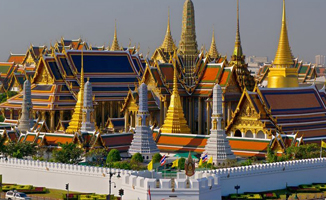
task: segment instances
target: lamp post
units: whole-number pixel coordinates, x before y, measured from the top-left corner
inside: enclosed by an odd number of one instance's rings
[[[236,191],[237,199],[238,200],[238,190],[241,188],[239,187],[241,186],[237,185],[234,187]]]
[[[109,199],[111,195],[111,190],[112,180],[112,176],[116,174],[114,171],[114,174],[111,170],[111,162],[109,165],[109,174],[108,172],[109,176]],[[120,172],[118,172],[117,178],[118,178],[122,177],[120,176]],[[116,188],[116,185],[115,186]]]

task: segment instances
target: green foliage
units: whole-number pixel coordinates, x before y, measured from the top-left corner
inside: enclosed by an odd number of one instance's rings
[[[14,96],[19,93],[15,92],[16,91],[7,91],[9,92],[0,94],[0,103],[2,103],[8,100],[6,99]]]
[[[0,115],[0,122],[4,122],[5,119],[3,115]]]
[[[60,142],[59,146],[62,148],[53,152],[53,158],[55,162],[65,163],[70,164],[77,164],[82,160],[81,157],[83,153],[83,150],[73,143],[69,143],[61,144]]]
[[[116,149],[112,149],[107,156],[106,163],[108,164],[112,164],[110,163],[116,162],[121,160],[120,152]]]
[[[178,162],[178,169],[180,170],[184,170],[185,168],[185,163],[186,159],[184,158],[180,158]]]
[[[90,165],[95,166],[103,166],[105,163],[105,158],[107,154],[107,151],[104,149],[94,149],[90,150],[90,151],[86,153],[87,160]]]
[[[147,169],[147,167],[141,163],[128,160],[123,161],[113,162],[112,167],[118,169],[135,170],[143,170]]]
[[[159,163],[162,157],[160,154],[161,153],[158,153],[154,154],[152,159],[153,163],[153,164],[158,163]]]
[[[267,149],[267,162],[272,163],[272,162],[276,162],[277,161],[277,157],[270,147]]]
[[[141,154],[139,153],[137,153],[133,155],[131,159],[132,162],[141,163],[143,162],[143,158]]]
[[[34,156],[37,152],[36,148],[36,144],[35,144],[28,142],[9,142],[4,148],[4,154],[15,158],[22,158],[30,156]]]
[[[280,156],[276,156],[274,152],[269,148],[267,152],[267,162],[279,162],[291,160],[296,159],[302,159],[315,158],[319,158],[320,154],[320,147],[315,143],[311,143],[313,144],[308,144],[304,145],[296,146],[293,145],[287,148],[285,152]]]

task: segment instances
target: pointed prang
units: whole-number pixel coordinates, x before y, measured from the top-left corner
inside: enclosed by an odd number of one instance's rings
[[[291,48],[290,48],[288,36],[286,19],[286,15],[285,0],[283,0],[283,9],[282,24],[279,42],[278,47],[274,61],[274,65],[279,68],[285,68],[289,67],[294,64],[294,62],[292,58]]]
[[[218,57],[218,53],[215,40],[215,29],[213,28],[212,40],[209,52],[209,56],[213,59],[217,59]]]
[[[231,58],[231,61],[242,62],[244,62],[244,60],[242,48],[240,34],[240,30],[239,13],[239,0],[237,0],[237,29],[236,34],[235,45],[233,54]]]
[[[115,21],[115,26],[114,37],[112,43],[112,45],[110,49],[112,51],[119,51],[120,49],[117,37],[117,32],[116,19]]]
[[[165,52],[172,52],[175,46],[171,33],[170,26],[170,10],[168,10],[168,18],[166,34],[162,44],[161,47],[164,51]]]

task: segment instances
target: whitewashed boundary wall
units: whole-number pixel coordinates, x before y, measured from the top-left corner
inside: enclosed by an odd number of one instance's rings
[[[326,158],[319,158],[317,159],[310,159],[291,161],[255,165],[222,169],[217,170],[205,171],[201,173],[197,173],[197,178],[210,176],[214,173],[220,177],[220,181],[222,196],[225,196],[229,194],[236,193],[234,186],[239,185],[240,187],[239,192],[259,192],[271,190],[283,189],[287,186],[296,186],[302,184],[322,183],[326,183]]]
[[[322,183],[326,183],[326,157],[319,159],[310,159],[248,166],[198,172],[197,171],[195,176],[189,179],[188,185],[184,173],[179,173],[173,184],[170,179],[162,179],[161,173],[153,173],[146,171],[139,172],[127,170],[119,170],[122,177],[118,178],[116,173],[112,178],[112,190],[112,194],[118,195],[118,190],[122,187],[125,191],[124,200],[148,200],[148,187],[150,187],[152,196],[152,200],[158,200],[172,198],[195,200],[221,199],[221,195],[227,195],[235,192],[234,185],[240,185],[240,192],[258,192],[285,188],[286,184],[296,186],[300,184]],[[89,192],[94,192],[100,194],[109,194],[109,168],[82,166],[29,160],[11,159],[0,159],[0,172],[3,176],[3,182],[8,183],[27,184],[57,189],[64,189],[66,183],[70,183],[70,191]],[[118,169],[112,169],[112,172],[118,172]],[[159,178],[159,184],[155,181]]]
[[[187,179],[174,179],[174,183],[173,185],[171,179],[160,179],[158,183],[156,179],[146,178],[133,175],[124,175],[122,181],[122,186],[125,191],[125,195],[122,199],[139,200],[149,200],[148,191],[149,187],[150,189],[152,200],[173,199],[172,198],[188,200],[208,200],[212,199],[217,200],[221,200],[221,195],[220,186],[218,183],[218,177],[216,174],[208,177],[197,179],[190,179],[187,185]]]
[[[3,183],[12,183],[39,186],[56,189],[65,189],[65,184],[69,182],[69,187],[70,191],[75,191],[88,193],[107,194],[109,193],[109,168],[96,167],[76,165],[57,163],[39,161],[18,159],[10,159],[6,160],[2,158],[0,161],[0,173],[3,177]],[[112,178],[112,194],[118,194],[118,191],[121,187],[121,182],[122,178],[117,178],[117,172]],[[119,171],[121,176],[125,174],[138,175],[144,176],[152,173],[147,172],[139,172],[126,170],[110,169],[113,173]],[[154,176],[160,178],[161,174],[154,173]],[[113,188],[115,184],[117,188]]]

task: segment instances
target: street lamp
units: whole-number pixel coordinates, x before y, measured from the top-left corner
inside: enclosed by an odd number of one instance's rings
[[[109,199],[111,195],[111,190],[112,180],[112,176],[116,174],[116,172],[113,173],[111,170],[111,162],[109,165],[109,174],[108,172],[109,176]],[[120,176],[120,172],[118,172],[117,178],[118,178],[122,177]],[[116,184],[115,187],[116,189]]]
[[[241,186],[237,185],[234,187],[236,191],[237,198],[238,200],[238,190],[241,188],[239,187]]]

